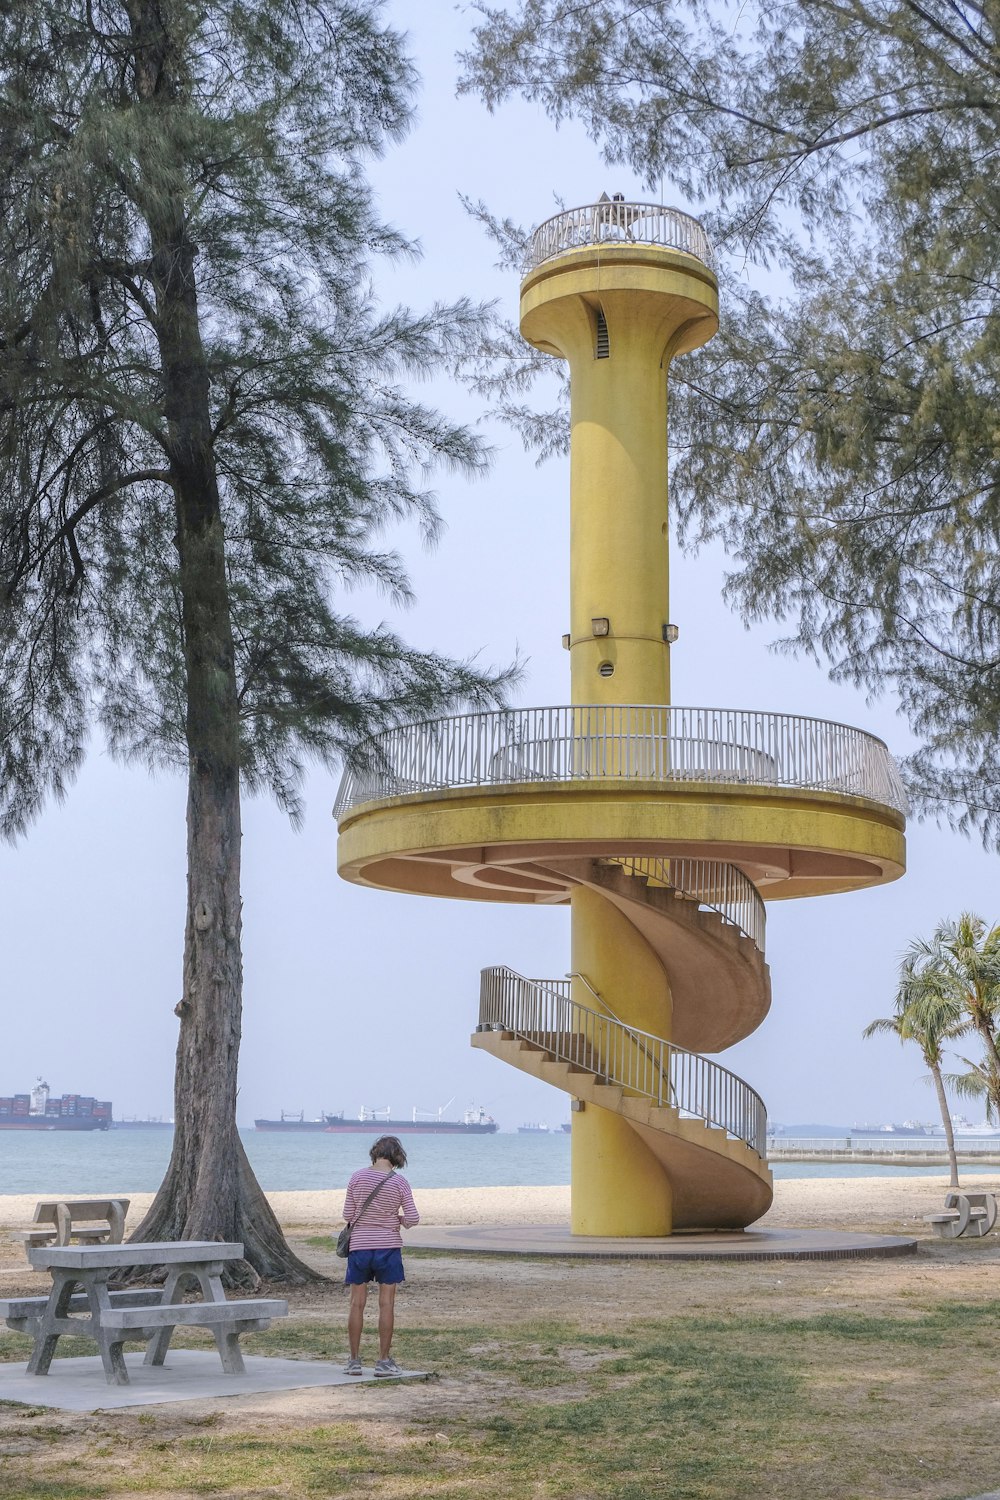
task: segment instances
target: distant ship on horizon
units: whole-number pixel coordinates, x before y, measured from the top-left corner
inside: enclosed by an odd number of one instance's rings
[[[1000,1135],[1000,1126],[986,1121],[974,1126],[963,1115],[952,1115],[952,1131],[956,1138],[969,1137],[995,1137]],[[939,1124],[934,1127],[934,1134],[944,1135],[943,1125]]]
[[[297,1113],[281,1111],[279,1119],[258,1119],[254,1121],[255,1129],[262,1131],[335,1133],[370,1133],[375,1129],[394,1134],[420,1133],[424,1134],[479,1135],[496,1133],[499,1128],[496,1120],[481,1107],[469,1106],[461,1120],[445,1120],[442,1115],[449,1105],[444,1105],[435,1113],[413,1109],[411,1119],[392,1117],[389,1107],[382,1110],[362,1108],[357,1116],[348,1116],[344,1113],[324,1113],[316,1118],[306,1119],[303,1110]]]
[[[39,1076],[31,1092],[0,1097],[0,1130],[67,1131],[107,1131],[112,1125],[112,1101],[100,1101],[91,1096],[64,1094],[60,1097],[51,1097],[50,1085]]]

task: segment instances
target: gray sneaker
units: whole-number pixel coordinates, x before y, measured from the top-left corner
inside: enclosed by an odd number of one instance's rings
[[[360,1376],[364,1373],[360,1358],[352,1357],[347,1362],[343,1368],[343,1373],[350,1376]]]
[[[392,1357],[387,1357],[377,1361],[374,1367],[374,1374],[376,1378],[395,1377],[402,1376],[404,1372]]]

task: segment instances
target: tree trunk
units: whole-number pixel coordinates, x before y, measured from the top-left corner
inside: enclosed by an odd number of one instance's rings
[[[928,1062],[933,1079],[943,1122],[950,1167],[950,1187],[956,1188],[960,1187],[956,1151],[953,1128],[948,1102],[939,1065],[935,1062]]]
[[[229,1281],[256,1286],[260,1278],[300,1282],[322,1279],[292,1253],[248,1163],[236,1126],[237,1074],[242,1014],[240,757],[238,698],[222,517],[213,448],[209,377],[199,320],[193,244],[186,228],[184,178],[179,169],[171,187],[161,154],[158,181],[145,202],[157,301],[157,327],[167,425],[167,447],[175,499],[186,678],[188,770],[187,831],[188,873],[182,997],[175,1010],[181,1022],[176,1061],[174,1142],[167,1173],[150,1209],[132,1239],[143,1241],[188,1239],[242,1241],[246,1258],[229,1273]],[[160,108],[172,95],[170,48],[156,0],[133,0],[130,5],[137,60],[137,89],[141,99],[157,98]]]

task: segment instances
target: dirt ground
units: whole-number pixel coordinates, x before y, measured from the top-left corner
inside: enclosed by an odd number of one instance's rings
[[[983,1239],[944,1241],[931,1237],[921,1215],[939,1208],[947,1179],[793,1179],[777,1185],[776,1204],[762,1224],[841,1228],[912,1236],[919,1241],[919,1253],[894,1258],[835,1261],[698,1262],[612,1261],[477,1256],[422,1252],[406,1255],[406,1282],[397,1295],[395,1356],[406,1365],[406,1325],[438,1328],[584,1321],[595,1332],[610,1332],[642,1315],[657,1320],[704,1311],[720,1316],[772,1310],[790,1318],[860,1308],[875,1316],[911,1300],[972,1302],[996,1297],[1000,1286],[1000,1230]],[[295,1391],[183,1405],[187,1424],[210,1411],[247,1412],[264,1421],[312,1420],[363,1417],[375,1401],[382,1416],[401,1409],[412,1415],[425,1404],[441,1413],[484,1401],[484,1385],[450,1381],[446,1363],[436,1369],[434,1386],[360,1387]],[[289,1223],[289,1202],[283,1204],[286,1233],[300,1255],[331,1281],[302,1288],[262,1288],[261,1295],[279,1294],[289,1301],[291,1319],[343,1325],[348,1307],[341,1260],[306,1241],[331,1231],[331,1194],[282,1194],[275,1198],[307,1200],[294,1204],[296,1223]],[[25,1268],[23,1247],[6,1231],[0,1230],[0,1296],[40,1295],[48,1290],[49,1277]],[[561,1193],[560,1189],[534,1189],[526,1205],[538,1219],[539,1193]],[[493,1199],[505,1209],[498,1217],[514,1219],[514,1197]],[[327,1351],[339,1363],[345,1355],[346,1340]],[[494,1189],[489,1193],[515,1195],[524,1190]],[[173,1407],[157,1408],[158,1425]],[[59,1422],[71,1425],[78,1419],[64,1412]]]
[[[777,1262],[624,1262],[418,1254],[407,1258],[407,1281],[398,1294],[394,1353],[405,1366],[407,1324],[438,1328],[584,1321],[595,1332],[610,1332],[640,1315],[659,1320],[704,1311],[715,1316],[733,1315],[751,1305],[759,1314],[776,1305],[785,1316],[809,1316],[819,1311],[865,1310],[873,1315],[898,1307],[900,1299],[973,1301],[995,1297],[1000,1280],[1000,1236],[974,1243],[925,1242],[917,1256],[877,1260]],[[493,1374],[470,1382],[450,1380],[446,1362],[436,1370],[434,1383],[305,1389],[155,1407],[157,1435],[161,1441],[221,1414],[224,1426],[251,1417],[255,1427],[286,1429],[289,1424],[344,1420],[418,1418],[426,1410],[443,1418],[503,1398],[507,1382]],[[279,1291],[290,1303],[290,1318],[326,1324],[346,1320],[347,1294],[341,1283],[344,1263],[291,1237],[305,1260],[334,1280],[305,1288],[262,1288],[264,1295]],[[3,1244],[3,1295],[40,1295],[49,1279],[23,1274],[9,1261],[21,1248]],[[52,1412],[67,1437],[73,1429],[92,1438],[94,1418],[84,1413]],[[102,1414],[98,1422],[135,1424],[138,1410]],[[346,1355],[346,1339],[328,1353],[339,1364]],[[16,1415],[0,1409],[0,1436]],[[372,1358],[373,1332],[366,1346]]]
[[[0,1457],[34,1453],[39,1424],[45,1425],[64,1465],[97,1450],[111,1467],[127,1464],[130,1447],[140,1442],[161,1449],[205,1431],[223,1437],[252,1431],[258,1440],[288,1441],[289,1433],[349,1422],[373,1445],[391,1448],[420,1423],[433,1441],[448,1444],[448,1424],[524,1396],[524,1387],[490,1356],[492,1330],[570,1325],[612,1335],[643,1319],[759,1317],[812,1318],[821,1313],[898,1317],[935,1302],[984,1303],[996,1300],[1000,1283],[1000,1232],[979,1240],[940,1241],[930,1236],[920,1217],[941,1204],[943,1184],[926,1179],[898,1195],[869,1178],[847,1203],[840,1192],[808,1185],[781,1198],[768,1221],[914,1235],[919,1253],[896,1258],[835,1261],[703,1262],[609,1261],[452,1255],[425,1251],[406,1256],[407,1281],[398,1293],[395,1356],[407,1365],[407,1328],[444,1332],[443,1356],[434,1361],[431,1382],[305,1389],[91,1414],[39,1411],[32,1431],[23,1407],[0,1407]],[[304,1288],[262,1288],[262,1294],[278,1293],[290,1302],[289,1323],[319,1336],[308,1354],[341,1363],[346,1355],[343,1265],[331,1252],[306,1242],[331,1228],[326,1202],[312,1223],[285,1224],[290,1239],[304,1259],[331,1280]],[[0,1231],[0,1295],[39,1295],[47,1290],[48,1278],[25,1268],[22,1247],[8,1232]],[[603,1352],[579,1347],[566,1353],[566,1391]],[[465,1370],[459,1376],[449,1370],[447,1330],[452,1327],[460,1341]],[[374,1305],[363,1354],[374,1358]],[[989,1371],[990,1411],[995,1411],[1000,1382]],[[187,1490],[165,1487],[161,1500],[187,1500]],[[933,1482],[919,1494],[944,1496],[955,1491]],[[483,1351],[483,1368],[469,1373],[468,1355]],[[955,1371],[955,1382],[967,1382],[968,1372]]]

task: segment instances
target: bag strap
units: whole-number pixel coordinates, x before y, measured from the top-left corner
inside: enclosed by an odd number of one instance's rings
[[[395,1175],[394,1169],[390,1169],[388,1173],[384,1174],[384,1180],[378,1183],[372,1191],[367,1197],[361,1208],[356,1214],[353,1220],[349,1221],[349,1227],[353,1229],[356,1225],[375,1197],[385,1185],[386,1181]]]

